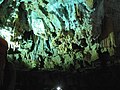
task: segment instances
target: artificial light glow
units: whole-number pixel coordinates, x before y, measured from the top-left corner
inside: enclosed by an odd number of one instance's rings
[[[58,85],[57,90],[62,90],[61,87],[60,88]]]
[[[14,33],[12,33],[12,29],[10,28],[6,28],[4,29],[0,29],[0,37],[4,38],[7,42],[8,44],[8,49],[12,48],[14,52],[15,50],[15,48],[20,48],[20,46],[18,42],[19,41],[13,42],[11,41],[11,37],[14,37]],[[20,35],[19,38],[21,38]]]
[[[3,1],[5,0],[0,0],[0,5]]]

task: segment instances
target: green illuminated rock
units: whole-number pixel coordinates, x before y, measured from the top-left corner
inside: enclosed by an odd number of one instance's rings
[[[9,0],[9,1],[6,0],[6,3],[2,4],[2,1],[0,1],[1,6],[5,5],[5,7],[0,8],[0,31],[1,29],[0,35],[5,38],[8,42],[9,46],[9,48],[13,50],[14,56],[14,58],[23,62],[28,65],[26,66],[29,68],[39,67],[41,68],[39,65],[43,64],[42,68],[46,69],[50,70],[51,69],[58,69],[57,65],[59,68],[68,69],[73,65],[74,65],[76,69],[80,68],[79,60],[86,60],[87,62],[91,62],[97,59],[98,59],[98,55],[97,51],[99,46],[99,42],[95,42],[98,37],[100,33],[96,31],[94,32],[93,33],[92,21],[95,21],[91,17],[95,10],[93,8],[92,10],[93,4],[93,0],[57,0],[27,0],[13,1]],[[112,56],[113,54],[113,48],[109,48],[109,53],[110,51]],[[102,6],[101,8],[99,7],[102,17]],[[100,18],[98,14],[98,13],[94,15],[96,15],[99,20]],[[4,9],[5,11],[6,12],[2,13]],[[101,24],[101,20],[99,24],[100,26]],[[79,61],[74,61],[74,60],[78,60]],[[95,27],[95,29],[97,28],[99,27]]]

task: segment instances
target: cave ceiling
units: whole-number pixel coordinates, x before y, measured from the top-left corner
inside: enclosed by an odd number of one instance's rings
[[[66,69],[70,68],[71,65],[73,65],[75,69],[80,68],[81,68],[80,62],[88,62],[89,64],[93,61],[99,58],[97,52],[98,48],[101,44],[97,42],[97,40],[101,32],[101,26],[100,28],[102,21],[100,19],[104,17],[103,6],[103,0],[100,3],[97,7],[94,7],[94,3],[93,0],[0,0],[0,36],[7,40],[9,47],[8,54],[8,58],[13,61],[16,62],[23,62],[28,65],[29,68],[32,68],[38,66],[41,68],[50,69],[59,68]],[[93,31],[93,27],[94,25],[94,29]],[[97,11],[98,9],[99,13]]]

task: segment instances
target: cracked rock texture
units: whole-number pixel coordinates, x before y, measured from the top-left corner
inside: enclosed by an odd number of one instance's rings
[[[104,34],[102,31],[102,21],[104,17],[104,0],[50,0],[2,0],[0,3],[0,35],[8,41],[9,47],[8,54],[8,58],[14,62],[21,64],[22,63],[24,67],[31,68],[38,67],[36,68],[50,69],[48,70],[55,69],[59,69],[66,70],[71,68],[71,67],[75,69],[82,68],[82,66],[91,65],[91,61],[92,62],[96,60],[99,59],[98,50],[99,48],[102,53],[107,51],[111,54],[109,55],[114,55],[114,48],[115,44],[114,39],[114,32],[111,30],[110,34],[106,37],[102,37],[102,33]],[[110,23],[109,19],[107,19],[108,21],[106,22]],[[109,33],[109,28],[107,28]]]

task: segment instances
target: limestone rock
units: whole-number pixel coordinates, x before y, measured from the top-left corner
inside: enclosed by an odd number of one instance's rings
[[[68,69],[73,65],[77,69],[81,67],[79,62],[80,60],[82,61],[91,62],[97,59],[98,59],[97,51],[99,46],[100,42],[96,42],[96,41],[100,35],[101,31],[101,22],[102,24],[101,17],[102,19],[104,14],[103,7],[103,2],[97,5],[99,6],[97,7],[93,7],[93,0],[5,0],[9,2],[2,3],[3,1],[0,2],[0,6],[2,9],[0,8],[0,28],[1,30],[0,35],[7,40],[10,47],[15,54],[13,57],[22,62],[22,60],[25,64],[29,64],[26,66],[30,68],[39,67],[41,67],[48,70],[57,68]],[[113,34],[110,34],[109,41],[108,43],[111,43],[112,46],[114,46],[114,43]],[[112,47],[110,48],[109,49],[109,53],[110,51],[112,56],[114,52],[114,47]],[[101,46],[104,45],[105,47],[105,40],[103,40]],[[102,48],[103,50],[104,52],[104,48]],[[5,7],[2,6],[5,5]],[[11,58],[12,60],[12,55]]]

